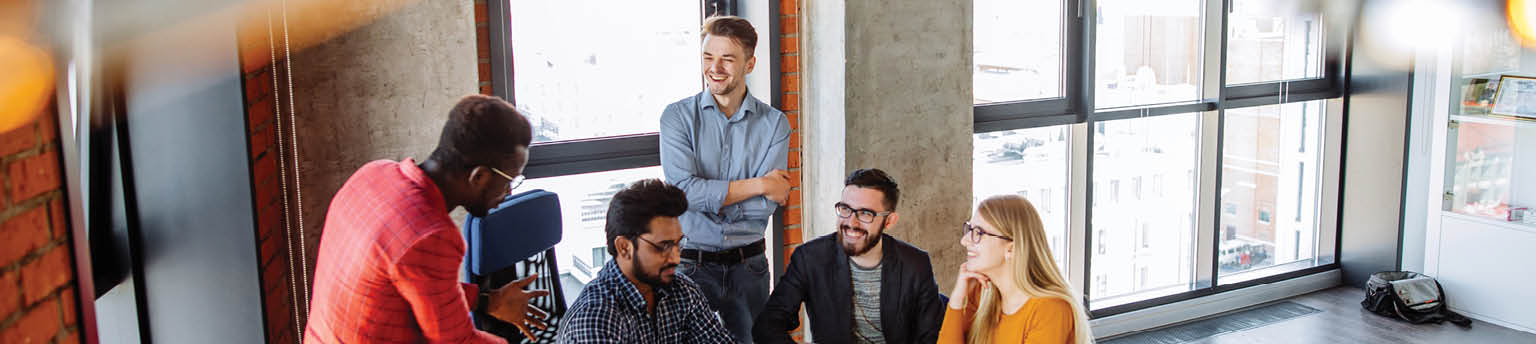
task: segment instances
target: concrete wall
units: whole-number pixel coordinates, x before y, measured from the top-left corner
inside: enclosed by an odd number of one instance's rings
[[[317,246],[325,212],[333,195],[357,168],[369,161],[380,159],[425,158],[435,146],[447,112],[460,96],[477,92],[477,64],[473,4],[469,1],[421,1],[327,42],[294,54],[292,63],[294,111],[297,115],[300,175],[302,179],[303,212],[307,247],[310,251],[309,271],[313,271],[313,253]]]
[[[842,176],[853,169],[873,167],[889,171],[901,186],[900,223],[889,232],[930,252],[940,287],[947,291],[964,256],[956,229],[971,213],[972,155],[971,1],[948,1],[811,3],[808,61],[808,103],[805,118],[810,150],[806,151],[809,180],[807,196],[816,200],[811,205],[812,236],[835,232],[835,223],[828,210],[840,197]],[[828,26],[840,26],[841,30],[820,31]],[[841,82],[841,92],[823,87],[838,87]]]

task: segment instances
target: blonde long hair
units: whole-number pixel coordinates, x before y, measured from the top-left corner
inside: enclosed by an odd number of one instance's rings
[[[998,195],[983,200],[977,208],[982,219],[996,227],[1003,234],[1013,238],[1012,245],[1016,254],[1010,264],[1013,271],[1014,284],[1023,289],[1024,293],[1032,298],[1043,297],[1064,299],[1074,312],[1074,342],[1079,343],[1094,343],[1086,312],[1082,306],[1080,296],[1061,274],[1051,254],[1041,218],[1033,205],[1024,198],[1016,195]],[[993,283],[982,287],[975,316],[972,320],[967,338],[968,343],[991,343],[993,333],[1002,316],[1000,292]]]

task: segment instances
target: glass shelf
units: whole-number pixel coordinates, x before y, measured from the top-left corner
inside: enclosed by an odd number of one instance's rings
[[[1443,208],[1451,212],[1501,221],[1524,217],[1536,217],[1536,196],[1536,120],[1532,120],[1496,115],[1452,115],[1453,124],[1447,132],[1447,155],[1446,186]]]

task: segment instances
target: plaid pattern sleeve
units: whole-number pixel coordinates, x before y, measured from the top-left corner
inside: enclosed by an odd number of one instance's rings
[[[557,342],[562,344],[589,343],[607,344],[626,343],[696,343],[701,344],[734,343],[733,339],[694,282],[684,275],[679,275],[672,284],[657,289],[655,313],[648,312],[644,298],[630,281],[620,273],[615,263],[611,261],[601,269],[598,277],[585,287],[565,316]]]
[[[363,166],[348,180],[331,200],[316,258],[312,301],[304,335],[306,343],[406,343],[439,342],[503,343],[503,339],[475,329],[470,319],[469,299],[476,291],[458,282],[458,270],[466,248],[458,230],[448,215],[440,191],[411,159],[399,162],[376,161]]]
[[[478,342],[501,343],[506,341],[498,337],[475,329],[469,314],[470,307],[461,283],[457,281],[458,268],[465,251],[464,244],[456,231],[438,231],[416,241],[396,263],[394,284],[409,305],[423,336],[430,342]]]

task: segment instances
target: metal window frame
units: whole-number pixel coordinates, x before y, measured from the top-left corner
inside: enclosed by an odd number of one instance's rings
[[[660,162],[659,148],[660,140],[659,133],[639,134],[539,143],[529,146],[529,159],[522,173],[529,179],[543,178],[658,166]],[[511,46],[511,15],[506,0],[487,1],[487,11],[492,14],[488,22],[490,48],[491,86],[493,94],[516,104],[513,86],[515,73],[513,62],[515,54]],[[782,28],[780,2],[771,0],[768,4],[768,15],[766,35],[759,35],[767,40],[768,47],[766,76],[769,80],[770,104],[776,108],[783,108],[780,48]],[[699,22],[712,15],[741,15],[744,4],[737,0],[700,0]],[[784,244],[783,233],[785,208],[781,206],[773,218],[768,236],[778,253],[775,257],[782,257]],[[774,279],[782,274],[783,264],[774,263]],[[724,9],[715,12],[709,9]]]
[[[1066,0],[1064,8],[1063,97],[974,105],[974,134],[1072,124],[1071,172],[1068,229],[1069,279],[1077,283],[1092,318],[1101,318],[1133,311],[1324,272],[1338,268],[1338,220],[1342,218],[1336,211],[1330,216],[1319,215],[1318,231],[1333,228],[1333,254],[1331,261],[1311,267],[1224,285],[1220,283],[1218,263],[1220,185],[1222,181],[1221,154],[1224,150],[1225,109],[1339,99],[1344,94],[1348,62],[1345,53],[1354,42],[1348,38],[1333,42],[1339,35],[1322,32],[1322,77],[1226,85],[1228,20],[1233,0],[1207,0],[1203,3],[1202,100],[1101,109],[1095,108],[1096,28],[1097,9],[1094,0]],[[1093,246],[1093,170],[1095,164],[1091,149],[1094,145],[1093,126],[1099,122],[1180,114],[1200,113],[1201,146],[1195,239],[1194,277],[1189,291],[1092,310],[1092,288],[1090,282]],[[1336,176],[1325,170],[1318,172],[1322,187],[1337,187],[1339,182],[1322,179],[1342,177],[1344,165],[1341,161]],[[1344,135],[1330,136],[1325,134],[1323,144],[1347,145]],[[1324,116],[1342,116],[1335,106],[1324,106]],[[1343,203],[1333,200],[1322,200],[1328,193],[1319,193],[1319,212],[1326,203]]]

